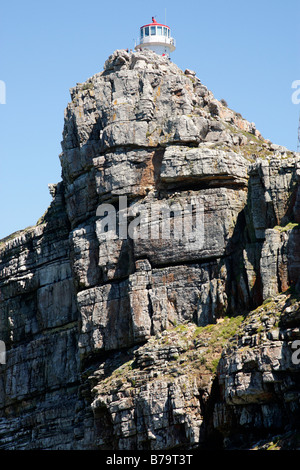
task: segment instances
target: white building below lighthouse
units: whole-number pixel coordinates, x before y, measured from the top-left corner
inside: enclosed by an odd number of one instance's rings
[[[140,43],[135,46],[135,50],[149,49],[155,52],[160,55],[168,55],[175,50],[175,39],[171,37],[171,32],[170,28],[166,25],[158,23],[153,16],[152,18],[152,23],[145,25],[140,28]]]

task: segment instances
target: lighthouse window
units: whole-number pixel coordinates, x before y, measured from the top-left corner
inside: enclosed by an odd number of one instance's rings
[[[149,27],[146,27],[145,30],[145,36],[149,36]]]
[[[167,28],[164,27],[163,29],[164,31],[164,36],[167,36]]]
[[[143,35],[144,31],[142,28],[140,31],[141,34],[141,38],[143,38],[143,37],[144,33]]]
[[[151,26],[151,35],[156,35],[156,27],[155,26]]]
[[[162,27],[161,26],[157,26],[157,33],[158,35],[162,35]]]
[[[168,28],[168,37],[170,37],[170,30]]]

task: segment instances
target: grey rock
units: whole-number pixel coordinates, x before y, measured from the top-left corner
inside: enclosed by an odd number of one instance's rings
[[[268,303],[251,313],[247,322],[257,323],[260,331],[253,330],[251,337],[259,337],[256,341],[248,341],[248,347],[238,347],[244,344],[246,325],[239,331],[237,348],[224,351],[218,367],[218,380],[224,400],[215,405],[214,416],[214,424],[216,429],[222,429],[226,437],[227,448],[232,446],[237,437],[246,445],[250,443],[253,438],[249,433],[269,433],[271,429],[283,429],[286,424],[295,425],[298,417],[294,414],[298,406],[297,382],[299,374],[298,366],[293,360],[293,349],[287,334],[288,329],[284,326],[284,319],[289,308],[289,294],[281,294]],[[280,318],[280,329],[272,327],[273,322],[261,322],[262,318],[274,320]],[[299,301],[294,306],[297,311],[299,305]],[[224,420],[228,420],[225,424]]]
[[[49,186],[53,202],[36,225],[0,240],[0,340],[6,342],[7,362],[0,365],[0,449],[191,449],[206,444],[216,431],[225,444],[232,442],[239,433],[245,437],[281,428],[299,412],[297,388],[297,369],[291,361],[291,342],[299,338],[298,302],[290,294],[278,295],[292,286],[299,290],[299,156],[264,140],[253,124],[220,103],[191,70],[182,71],[169,60],[150,51],[130,53],[119,49],[108,58],[102,71],[70,89],[71,101],[65,109],[61,161],[63,181]],[[247,314],[251,309],[240,333],[226,346],[216,374],[215,366],[222,352],[223,337],[234,333],[225,330],[227,315]],[[116,230],[105,231],[98,207],[110,208],[116,216]],[[210,342],[214,330],[219,332],[218,341]],[[120,208],[120,197],[126,199],[126,208]],[[128,232],[125,238],[119,236],[125,225]],[[117,225],[126,218],[124,226]]]

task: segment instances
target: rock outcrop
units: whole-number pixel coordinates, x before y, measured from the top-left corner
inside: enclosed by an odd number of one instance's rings
[[[220,389],[219,401],[214,406],[214,429],[219,429],[225,437],[226,447],[239,448],[248,445],[260,436],[275,435],[294,431],[298,428],[299,418],[299,378],[299,348],[300,342],[299,319],[300,305],[298,296],[282,293],[262,305],[248,315],[241,330],[231,340],[228,347],[224,349],[218,368],[218,382]]]
[[[293,363],[293,342],[299,338],[299,319],[300,221],[298,184],[300,165],[300,156],[264,139],[255,126],[217,100],[191,70],[182,71],[167,59],[149,51],[130,53],[122,50],[114,52],[105,63],[103,71],[71,89],[71,101],[66,108],[61,155],[62,181],[49,187],[54,201],[36,225],[0,241],[0,338],[6,344],[6,364],[0,364],[0,449],[144,449],[245,448],[270,435],[296,429],[299,412],[299,366]],[[112,227],[103,223],[109,212],[114,216]],[[191,225],[183,227],[183,214],[188,214]],[[194,230],[198,215],[201,223],[201,232]]]

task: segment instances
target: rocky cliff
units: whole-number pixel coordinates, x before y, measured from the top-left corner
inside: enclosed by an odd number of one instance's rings
[[[6,362],[0,365],[0,449],[140,449],[251,448],[264,439],[271,442],[274,435],[291,436],[288,444],[297,447],[300,377],[296,346],[299,338],[300,202],[298,187],[300,156],[264,139],[254,125],[216,99],[191,70],[182,71],[167,59],[149,51],[130,53],[121,50],[111,55],[104,65],[103,71],[71,89],[71,101],[66,108],[61,155],[62,181],[49,187],[54,201],[37,224],[0,241],[0,338],[6,345]],[[202,205],[202,243],[187,243],[187,235],[176,237],[176,228],[185,207],[192,208],[190,214],[194,221],[196,204]],[[112,210],[126,230],[132,221],[140,228],[139,236],[120,237],[120,224],[115,236],[106,236],[98,206],[103,208],[102,217]],[[163,237],[161,211],[172,207],[170,219],[171,236]],[[120,208],[120,201],[126,201],[126,219]],[[151,215],[138,220],[133,217],[142,212]]]

